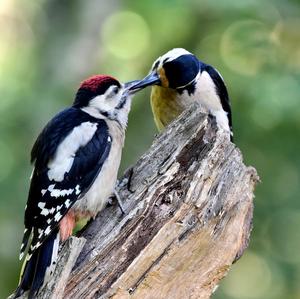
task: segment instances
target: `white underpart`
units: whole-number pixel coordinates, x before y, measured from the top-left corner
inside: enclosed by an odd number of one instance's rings
[[[91,140],[95,133],[97,129],[97,123],[85,122],[80,125],[74,128],[71,132],[61,143],[58,147],[55,154],[53,159],[47,164],[49,169],[48,174],[49,179],[59,182],[63,181],[65,173],[69,172],[72,166],[74,159],[76,153],[79,148],[84,146]]]
[[[108,156],[104,163],[100,172],[93,184],[87,192],[81,199],[77,200],[72,208],[76,211],[83,212],[88,212],[91,216],[95,217],[98,212],[104,208],[107,203],[109,198],[114,190],[117,178],[118,169],[120,164],[122,148],[124,143],[124,128],[120,126],[116,121],[106,120],[108,125],[110,134],[113,136],[112,141],[111,148]]]
[[[230,133],[230,130],[228,120],[227,112],[224,111],[221,103],[220,98],[217,93],[215,85],[209,74],[205,71],[203,71],[196,82],[195,92],[191,97],[188,93],[188,91],[184,91],[183,94],[179,95],[177,99],[179,103],[184,109],[190,106],[193,102],[197,101],[205,110],[215,116],[217,124],[220,128]]]

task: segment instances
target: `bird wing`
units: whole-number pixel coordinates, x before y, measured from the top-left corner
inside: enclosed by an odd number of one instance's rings
[[[225,112],[227,112],[229,126],[232,134],[232,117],[230,101],[225,83],[222,77],[218,71],[213,67],[209,65],[205,65],[205,67],[203,70],[207,71],[216,86],[216,91],[218,94],[220,98],[222,107]]]
[[[33,147],[31,158],[35,165],[31,182],[27,204],[25,212],[25,230],[20,257],[22,257],[27,245],[30,233],[32,237],[30,247],[28,253],[29,259],[31,255],[43,242],[57,226],[60,221],[76,201],[80,198],[87,192],[97,176],[110,152],[112,137],[109,135],[107,123],[103,120],[94,118],[88,114],[76,108],[70,108],[63,111],[51,120],[42,132]]]

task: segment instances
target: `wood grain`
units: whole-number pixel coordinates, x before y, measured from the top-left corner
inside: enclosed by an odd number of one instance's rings
[[[224,132],[218,131],[214,118],[202,112],[199,107],[194,106],[186,111],[161,134],[154,141],[152,146],[122,178],[118,187],[126,212],[124,216],[115,204],[106,208],[81,232],[80,237],[87,240],[83,247],[65,249],[65,253],[76,257],[77,248],[81,251],[76,263],[73,257],[72,262],[66,263],[63,258],[50,288],[41,291],[38,298],[67,298],[71,299],[92,298],[154,298],[209,298],[235,261],[239,259],[248,245],[252,226],[253,204],[253,191],[258,178],[255,168],[244,166],[241,153]],[[67,280],[69,270],[62,274],[64,265],[69,269],[74,268]]]

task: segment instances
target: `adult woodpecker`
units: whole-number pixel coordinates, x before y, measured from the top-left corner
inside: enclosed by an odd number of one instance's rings
[[[159,130],[161,130],[174,119],[184,110],[194,102],[198,102],[207,111],[215,116],[218,126],[230,134],[232,140],[232,120],[230,103],[227,90],[223,79],[219,72],[213,67],[201,61],[191,53],[182,48],[175,48],[160,57],[155,61],[149,74],[134,87],[137,88],[143,88],[153,84],[151,95],[151,104],[155,122]]]
[[[109,198],[114,192],[124,139],[124,136],[131,104],[131,97],[134,92],[131,88],[134,84],[133,82],[124,85],[112,77],[103,75],[96,75],[82,82],[76,94],[73,105],[59,113],[47,124],[38,137],[32,149],[30,161],[34,164],[24,222],[25,228],[20,254],[21,260],[27,247],[29,247],[21,273],[19,285],[14,297],[20,296],[24,291],[29,290],[28,298],[34,298],[39,289],[48,279],[54,270],[58,252],[59,242],[65,240],[71,235],[76,221],[83,217],[94,217],[106,204]]]

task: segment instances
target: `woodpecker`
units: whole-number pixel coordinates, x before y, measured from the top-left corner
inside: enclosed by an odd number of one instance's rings
[[[152,85],[151,100],[151,105],[156,125],[160,131],[168,124],[172,121],[184,110],[194,102],[198,102],[207,112],[215,116],[218,127],[229,133],[230,137],[232,141],[232,120],[230,103],[226,86],[222,77],[218,71],[212,66],[201,61],[193,54],[182,48],[175,48],[158,58],[153,64],[149,74],[134,87],[141,88]]]
[[[34,298],[40,288],[51,276],[55,268],[58,252],[59,243],[64,241],[71,235],[76,221],[84,217],[95,217],[98,212],[104,208],[109,198],[114,192],[124,139],[126,126],[131,105],[131,98],[135,91],[130,88],[134,85],[134,81],[123,84],[112,77],[104,75],[95,75],[82,82],[77,92],[72,106],[60,112],[47,124],[38,137],[31,151],[31,161],[34,165],[24,219],[25,229],[20,254],[21,260],[28,246],[28,251],[22,267],[19,285],[15,294],[15,299],[29,289],[28,298]]]

